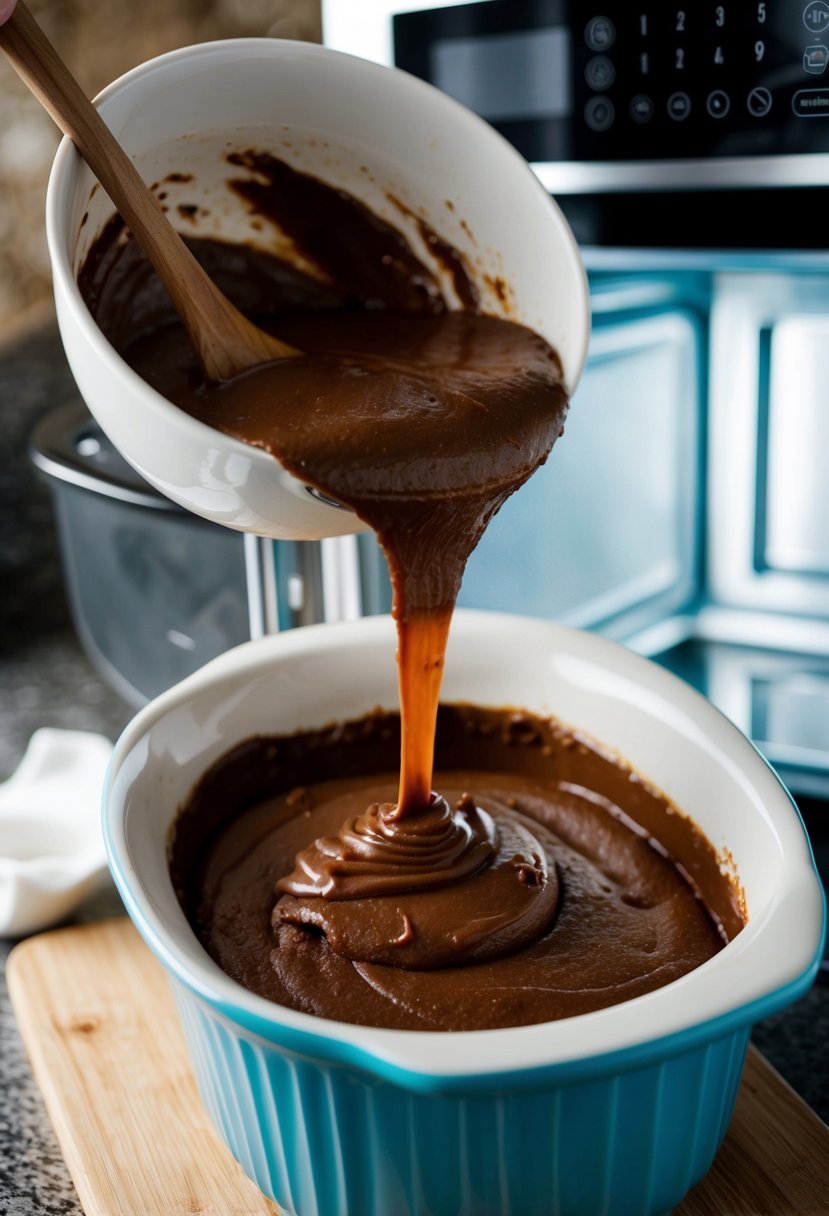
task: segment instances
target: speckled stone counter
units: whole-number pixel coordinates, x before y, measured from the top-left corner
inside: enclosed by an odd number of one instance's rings
[[[5,777],[16,767],[31,733],[43,725],[95,730],[114,740],[132,712],[106,688],[81,651],[67,623],[62,628],[43,636],[26,637],[22,631],[17,632],[14,647],[0,656],[0,776]],[[14,943],[0,938],[0,1216],[78,1216],[82,1212],[30,1069],[9,1003],[5,980],[5,962]],[[107,881],[78,913],[79,921],[118,914],[121,901]]]
[[[78,399],[53,322],[47,318],[0,343],[0,655],[0,780],[7,778],[17,766],[32,733],[41,726],[94,730],[114,740],[133,711],[109,690],[83,654],[72,629],[64,595],[48,489],[29,464],[26,446],[37,419],[50,408]],[[0,1216],[80,1216],[81,1209],[34,1080],[9,1004],[5,981],[5,962],[14,943],[0,938]],[[108,882],[78,913],[80,921],[118,913],[121,902]]]
[[[0,780],[13,772],[34,729],[46,725],[99,731],[114,740],[133,712],[104,683],[83,654],[71,628],[64,597],[48,492],[29,465],[25,452],[33,424],[46,409],[74,399],[76,395],[52,322],[4,347],[0,338],[0,667]],[[3,969],[13,943],[0,940],[0,1216],[80,1216],[81,1210],[33,1078],[9,1005]],[[829,987],[825,975],[801,1003],[757,1027],[754,1038],[760,1049],[825,1120],[829,1121]],[[107,885],[80,910],[77,920],[89,920],[117,913],[120,905],[113,889]],[[809,821],[819,835],[818,848],[829,851],[829,807],[811,806]]]

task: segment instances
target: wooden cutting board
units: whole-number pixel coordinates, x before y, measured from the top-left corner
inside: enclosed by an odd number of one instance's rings
[[[9,959],[9,987],[18,1022],[64,1154],[87,1216],[278,1216],[277,1208],[249,1181],[218,1138],[200,1104],[173,1002],[163,971],[125,918],[43,934],[19,945]],[[823,1216],[829,1211],[829,1130],[752,1047],[730,1131],[712,1170],[675,1212],[674,1216]]]

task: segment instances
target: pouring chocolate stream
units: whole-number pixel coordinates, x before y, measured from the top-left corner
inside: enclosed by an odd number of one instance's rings
[[[434,724],[449,622],[467,557],[498,507],[546,457],[562,428],[567,406],[557,357],[545,342],[526,328],[475,313],[462,281],[463,259],[449,260],[447,274],[467,311],[449,312],[437,279],[394,230],[353,200],[256,152],[232,158],[254,176],[233,183],[261,217],[278,219],[319,274],[311,277],[246,247],[194,243],[210,274],[244,311],[308,352],[304,359],[275,362],[220,387],[204,387],[187,343],[147,268],[113,223],[87,262],[81,286],[102,326],[144,379],[201,420],[272,453],[298,478],[352,508],[375,528],[389,560],[398,630],[402,741],[383,715],[282,739],[249,739],[204,776],[178,818],[171,859],[172,878],[197,934],[227,973],[259,994],[308,1012],[381,1026],[458,1030],[544,1021],[600,1008],[667,983],[711,956],[742,923],[714,853],[685,820],[622,766],[596,754],[553,725],[510,713],[442,712],[453,743],[439,735],[441,796],[431,797]],[[656,841],[664,838],[692,875],[691,882]],[[395,751],[403,760],[395,790]]]
[[[416,256],[398,231],[345,192],[337,191],[259,151],[233,153],[228,160],[254,174],[231,183],[255,211],[287,230],[306,261],[320,269],[317,283],[262,255],[229,247],[192,245],[225,292],[244,279],[247,296],[236,301],[260,326],[274,328],[305,357],[267,363],[219,385],[201,383],[178,325],[158,323],[159,299],[147,290],[147,275],[138,257],[129,263],[118,246],[118,222],[89,257],[81,283],[85,296],[133,367],[166,396],[203,422],[273,454],[293,475],[350,508],[374,529],[386,554],[394,591],[402,730],[398,801],[374,804],[335,835],[313,843],[278,885],[285,899],[280,915],[308,923],[318,917],[320,897],[329,905],[451,887],[487,870],[490,886],[479,893],[491,907],[510,904],[509,891],[521,896],[508,917],[526,920],[527,934],[537,934],[555,910],[555,882],[545,869],[533,887],[519,863],[537,867],[544,852],[518,824],[504,830],[474,805],[453,807],[431,791],[435,722],[451,617],[467,559],[496,511],[545,459],[563,427],[567,403],[558,356],[540,336],[523,326],[472,310],[450,311],[436,275]],[[350,929],[325,923],[328,940],[344,942],[354,957],[376,957],[376,947],[363,947],[352,908]],[[476,298],[474,283],[454,251],[449,269],[456,295],[470,305]],[[155,313],[147,333],[148,316],[139,317],[126,297]],[[428,244],[440,258],[448,246],[436,238]],[[444,945],[435,940],[426,955],[443,957]],[[505,857],[498,837],[507,834],[512,851]],[[489,937],[500,942],[497,916]]]

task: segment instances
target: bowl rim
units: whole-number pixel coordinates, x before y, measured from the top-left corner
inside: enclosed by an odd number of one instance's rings
[[[627,674],[653,691],[670,697],[711,742],[712,731],[724,756],[735,760],[787,845],[786,864],[780,867],[781,896],[768,914],[752,921],[723,950],[691,973],[653,992],[608,1008],[555,1022],[506,1029],[457,1032],[382,1029],[329,1020],[285,1008],[252,993],[228,977],[201,947],[188,925],[186,935],[166,926],[143,888],[129,851],[122,802],[113,797],[113,785],[124,760],[169,713],[199,694],[215,692],[230,681],[235,685],[283,660],[356,645],[386,647],[394,636],[388,616],[307,627],[243,644],[215,659],[144,707],[128,725],[115,746],[104,785],[102,826],[110,867],[131,918],[153,952],[178,981],[208,1005],[221,1020],[261,1042],[278,1045],[291,1052],[352,1066],[421,1092],[486,1087],[494,1084],[537,1085],[554,1073],[561,1081],[622,1071],[677,1054],[748,1026],[796,999],[809,988],[822,957],[826,915],[825,900],[808,837],[796,804],[768,763],[744,735],[703,696],[660,666],[601,636],[530,618],[472,610],[457,610],[452,633],[468,645],[492,644],[493,631],[516,630],[553,650],[588,656],[594,664]],[[753,962],[747,993],[733,993],[721,982],[745,955]]]

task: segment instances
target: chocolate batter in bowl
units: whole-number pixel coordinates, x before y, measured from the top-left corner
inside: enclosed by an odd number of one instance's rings
[[[320,1016],[378,1026],[432,1030],[467,1030],[545,1022],[605,1008],[672,982],[715,955],[743,926],[741,891],[720,870],[714,851],[689,820],[625,765],[556,722],[517,711],[445,706],[438,717],[436,795],[428,814],[389,820],[395,796],[400,724],[396,715],[376,714],[319,731],[248,740],[203,776],[176,823],[171,871],[186,913],[213,958],[233,978],[265,997]]]
[[[437,90],[410,76],[319,47],[268,39],[203,44],[146,63],[109,87],[99,99],[101,111],[185,235],[234,242],[281,253],[308,269],[293,240],[257,209],[257,153],[265,152],[350,194],[403,234],[451,307],[467,304],[470,283],[483,311],[527,325],[559,353],[565,386],[572,392],[584,364],[589,326],[587,285],[577,248],[563,216],[519,155],[483,121]],[[230,526],[267,535],[311,539],[356,531],[362,526],[352,513],[326,504],[274,458],[183,413],[131,369],[101,333],[78,288],[77,277],[90,249],[112,216],[111,206],[67,141],[57,155],[47,200],[47,229],[60,328],[70,364],[85,401],[118,449],[156,487],[191,511]],[[249,180],[248,193],[227,187],[229,177]],[[229,166],[228,153],[245,162]]]
[[[393,623],[384,618],[296,631],[230,652],[140,712],[118,743],[105,796],[105,832],[112,869],[132,918],[171,974],[205,1103],[238,1160],[287,1213],[338,1212],[346,1216],[481,1213],[653,1216],[667,1212],[709,1167],[728,1124],[751,1024],[805,992],[816,970],[822,930],[822,898],[802,825],[784,789],[744,737],[701,697],[665,671],[604,639],[521,618],[458,612],[448,648],[444,701],[514,707],[543,718],[551,714],[620,755],[694,820],[745,893],[746,927],[706,963],[666,986],[616,1005],[546,1023],[502,1029],[448,1032],[373,1028],[289,1009],[246,989],[222,971],[195,936],[169,879],[168,848],[174,813],[215,760],[256,735],[283,735],[359,718],[378,706],[395,709]]]

